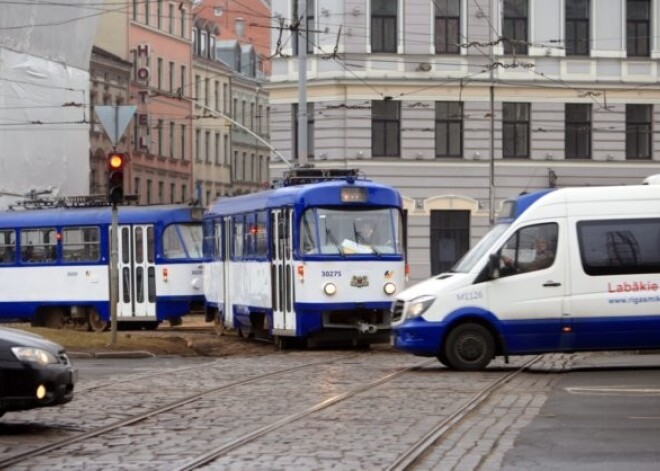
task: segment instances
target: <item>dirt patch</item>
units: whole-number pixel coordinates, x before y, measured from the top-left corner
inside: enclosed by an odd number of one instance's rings
[[[218,336],[210,323],[205,322],[203,316],[197,315],[184,316],[182,325],[172,327],[166,321],[154,330],[121,330],[117,332],[116,342],[113,346],[111,332],[96,333],[92,332],[31,327],[29,323],[1,325],[36,333],[65,347],[68,352],[73,353],[146,352],[154,355],[203,356],[215,357],[230,356],[257,356],[271,354],[278,349],[272,342],[241,338],[233,331],[225,332],[222,336]],[[387,344],[383,345],[373,345],[371,349],[381,352],[397,352]],[[333,348],[327,346],[319,348]]]
[[[202,316],[188,316],[180,326],[172,327],[165,323],[154,330],[121,330],[116,333],[116,342],[113,346],[111,332],[98,333],[63,329],[61,330],[38,327],[31,327],[29,323],[0,324],[0,327],[9,327],[34,333],[42,336],[65,347],[68,352],[85,353],[96,353],[138,351],[159,355],[200,356],[261,355],[272,353],[275,348],[273,344],[243,339],[230,332],[218,337],[210,323],[205,323]]]

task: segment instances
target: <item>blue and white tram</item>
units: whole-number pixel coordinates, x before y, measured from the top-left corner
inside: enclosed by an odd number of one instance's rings
[[[358,346],[388,341],[391,321],[390,308],[396,294],[403,289],[406,279],[404,217],[401,197],[395,189],[365,180],[349,177],[329,181],[278,188],[253,194],[220,199],[204,215],[205,259],[204,277],[207,321],[214,321],[219,333],[226,328],[238,330],[239,335],[271,338],[282,347],[293,339],[320,341],[349,341]],[[364,225],[371,225],[371,234],[360,235]]]
[[[0,212],[0,284],[3,294],[0,298],[0,321],[31,321],[34,326],[62,327],[66,324],[85,325],[89,330],[102,331],[109,325],[111,308],[109,293],[111,207],[57,208]],[[201,209],[183,205],[169,206],[121,206],[118,210],[118,264],[119,280],[117,316],[121,326],[155,328],[159,322],[166,320],[176,323],[196,305],[203,306]]]

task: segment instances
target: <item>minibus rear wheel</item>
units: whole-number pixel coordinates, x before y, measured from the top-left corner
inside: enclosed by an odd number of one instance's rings
[[[456,326],[448,335],[445,343],[444,352],[445,356],[450,367],[458,370],[467,371],[472,371],[484,369],[489,364],[495,353],[495,342],[493,337],[487,328],[479,324],[470,322]]]

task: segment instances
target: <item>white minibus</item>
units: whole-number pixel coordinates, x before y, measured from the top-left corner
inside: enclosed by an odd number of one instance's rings
[[[420,356],[436,356],[443,365],[459,370],[477,370],[485,368],[493,357],[536,353],[660,348],[660,185],[570,188],[540,191],[505,201],[495,225],[450,271],[428,279],[401,292],[393,304],[392,344],[398,349]]]

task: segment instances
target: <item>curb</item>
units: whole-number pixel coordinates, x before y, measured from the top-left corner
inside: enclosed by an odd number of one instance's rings
[[[146,351],[110,351],[106,352],[95,352],[91,353],[85,352],[67,352],[67,354],[70,358],[85,359],[97,358],[98,359],[136,359],[157,357],[155,355]]]

